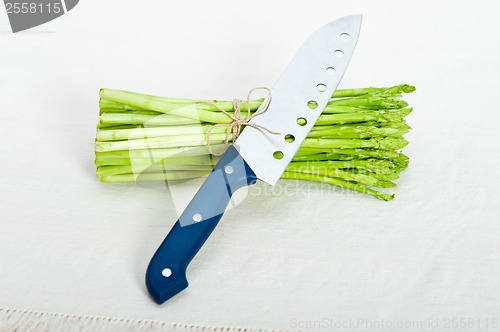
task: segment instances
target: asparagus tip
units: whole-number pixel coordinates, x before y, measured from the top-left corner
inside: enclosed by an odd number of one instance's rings
[[[377,192],[376,195],[376,197],[385,201],[390,201],[394,199],[395,198],[395,194],[387,194],[379,192]]]

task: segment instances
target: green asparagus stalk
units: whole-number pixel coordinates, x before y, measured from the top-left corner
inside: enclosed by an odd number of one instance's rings
[[[285,172],[282,177],[284,179],[292,179],[314,181],[326,183],[335,185],[354,190],[367,194],[371,195],[382,200],[389,201],[393,199],[395,195],[389,195],[369,188],[354,182],[351,182],[337,178],[331,178],[326,176],[307,174],[308,173]]]

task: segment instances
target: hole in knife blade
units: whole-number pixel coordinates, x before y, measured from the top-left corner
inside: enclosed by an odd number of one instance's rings
[[[274,158],[279,160],[283,158],[284,155],[283,154],[281,151],[275,151],[273,154],[273,156]]]
[[[334,52],[334,56],[338,58],[340,58],[344,56],[344,54],[341,50],[337,50]]]
[[[307,120],[305,118],[301,117],[297,119],[297,124],[301,126],[305,126],[307,124]]]
[[[295,139],[294,135],[290,134],[287,134],[285,137],[286,142],[291,143],[292,143],[296,140]]]
[[[193,215],[193,220],[196,222],[200,222],[202,219],[202,215],[198,213],[197,213]]]
[[[334,75],[336,72],[335,68],[331,67],[327,67],[329,68],[326,68],[326,73],[329,75]]]
[[[341,40],[348,41],[346,40],[350,40],[351,37],[350,36],[348,33],[342,33],[340,36]]]
[[[311,109],[316,109],[318,106],[317,102],[313,101],[309,101],[307,104],[307,106]]]
[[[325,84],[321,83],[319,85],[318,83],[316,87],[319,92],[323,92],[327,90],[327,86]]]

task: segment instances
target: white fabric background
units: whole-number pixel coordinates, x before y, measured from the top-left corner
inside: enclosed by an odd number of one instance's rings
[[[498,80],[500,66],[498,1],[189,1],[84,1],[63,17],[23,33],[11,34],[6,15],[0,12],[0,307],[52,312],[156,320],[197,325],[287,329],[306,329],[308,322],[322,321],[314,330],[336,330],[333,322],[362,322],[338,330],[348,331],[371,330],[382,321],[393,326],[384,330],[442,330],[450,318],[475,319],[461,331],[490,330],[494,318],[500,322],[500,220],[498,188],[499,139]],[[98,115],[98,92],[101,86],[173,97],[230,99],[244,96],[254,86],[272,86],[303,41],[319,27],[339,17],[362,12],[364,19],[358,46],[340,87],[388,86],[400,83],[414,84],[418,91],[405,97],[416,110],[407,118],[413,128],[405,151],[411,158],[410,166],[397,182],[396,199],[389,203],[324,185],[297,189],[294,182],[283,182],[273,189],[261,183],[249,190],[248,198],[228,212],[188,270],[189,288],[160,307],[151,301],[144,286],[144,275],[149,259],[176,219],[167,189],[123,184],[100,184],[94,175],[93,143]]]

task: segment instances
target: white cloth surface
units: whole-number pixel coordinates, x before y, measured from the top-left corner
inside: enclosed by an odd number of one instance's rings
[[[317,330],[354,331],[376,329],[377,324],[385,324],[384,331],[441,330],[453,322],[468,323],[461,331],[491,330],[495,321],[500,325],[500,220],[497,171],[500,160],[500,116],[496,104],[500,64],[498,2],[490,1],[218,1],[108,1],[84,0],[65,16],[24,33],[11,34],[6,15],[0,13],[0,173],[0,308],[131,318],[208,326]],[[389,86],[405,82],[417,86],[417,92],[404,97],[416,110],[407,118],[414,131],[408,134],[410,165],[397,182],[396,199],[386,204],[369,196],[324,185],[282,180],[274,189],[262,183],[248,190],[247,198],[226,215],[188,269],[189,288],[159,307],[149,298],[143,281],[148,261],[177,218],[168,190],[160,187],[100,183],[94,176],[93,143],[98,115],[98,91],[104,87],[175,97],[228,99],[243,98],[254,86],[272,86],[302,43],[317,28],[337,18],[358,13],[365,15],[357,48],[340,87]]]

